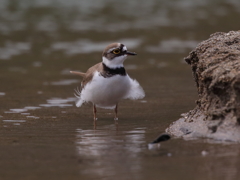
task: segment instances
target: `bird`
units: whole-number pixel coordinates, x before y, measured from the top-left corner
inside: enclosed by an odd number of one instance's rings
[[[86,102],[91,102],[93,105],[93,114],[94,124],[96,123],[97,117],[97,108],[114,109],[115,115],[113,120],[118,120],[118,104],[120,100],[125,99],[130,99],[134,100],[141,99],[145,97],[145,93],[143,89],[140,85],[137,80],[131,78],[127,73],[125,69],[123,64],[127,57],[128,56],[133,56],[138,55],[134,52],[130,52],[124,44],[120,43],[112,43],[106,47],[103,51],[102,56],[102,61],[89,68],[86,73],[75,71],[70,71],[70,73],[82,76],[82,78],[80,90],[78,87],[75,91],[75,96],[77,97],[76,106],[79,107]]]

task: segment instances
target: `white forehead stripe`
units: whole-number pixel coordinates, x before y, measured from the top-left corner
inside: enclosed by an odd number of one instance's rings
[[[108,54],[109,53],[115,49],[118,49],[121,45],[119,42],[117,47],[114,47],[107,50]],[[123,44],[122,51],[127,51],[127,47],[124,45]]]
[[[110,49],[106,52],[111,52],[113,50],[118,48],[116,47]]]
[[[127,51],[127,50],[126,46],[123,46],[122,50],[123,48],[123,51]]]

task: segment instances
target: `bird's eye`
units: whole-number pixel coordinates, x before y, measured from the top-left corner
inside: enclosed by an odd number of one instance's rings
[[[120,52],[120,50],[118,49],[116,49],[114,50],[113,51],[114,54],[119,54]]]

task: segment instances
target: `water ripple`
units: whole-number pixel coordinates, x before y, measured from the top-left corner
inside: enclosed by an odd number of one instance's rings
[[[65,99],[59,98],[52,98],[47,100],[47,104],[41,104],[38,106],[47,107],[63,107],[61,108],[66,107],[73,106],[73,104],[69,104],[69,102],[75,102],[76,100],[76,98],[70,97]]]
[[[19,55],[23,53],[29,52],[30,48],[31,48],[31,44],[28,42],[13,42],[7,41],[4,46],[5,47],[0,47],[0,59],[3,60],[8,60],[13,56]]]
[[[7,94],[4,92],[0,92],[0,96],[3,96]]]
[[[146,49],[148,52],[157,53],[181,53],[192,49],[196,47],[199,42],[198,41],[188,40],[172,39],[168,39],[170,40],[164,40],[160,42],[158,46],[150,46],[146,47]]]

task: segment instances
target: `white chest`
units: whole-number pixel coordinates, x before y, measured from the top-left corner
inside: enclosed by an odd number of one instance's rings
[[[130,79],[128,75],[125,76],[117,75],[107,78],[105,78],[98,73],[100,72],[96,72],[93,77],[92,81],[88,84],[86,85],[81,94],[81,96],[85,101],[89,101],[94,103],[95,104],[100,107],[109,107],[114,106],[122,99],[127,95],[131,88],[131,83]]]

